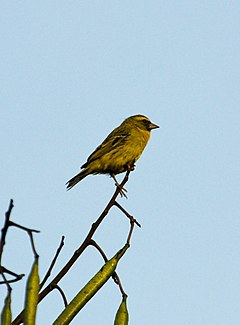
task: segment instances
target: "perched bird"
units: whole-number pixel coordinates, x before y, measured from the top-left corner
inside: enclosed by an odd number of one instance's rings
[[[150,130],[160,127],[151,122],[146,116],[140,115],[135,115],[129,117],[123,121],[123,123],[112,131],[107,137],[88,158],[86,163],[81,166],[82,171],[75,176],[66,183],[68,191],[70,189],[87,176],[91,174],[109,174],[114,179],[117,186],[119,185],[115,177],[115,175],[125,171],[134,169],[134,165],[135,163],[141,155],[150,137]]]

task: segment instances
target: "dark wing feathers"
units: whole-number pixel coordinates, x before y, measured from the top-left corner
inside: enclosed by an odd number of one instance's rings
[[[129,136],[129,133],[124,132],[118,127],[110,133],[106,139],[104,140],[102,144],[98,146],[92,154],[88,157],[87,162],[83,165],[80,167],[83,168],[87,167],[89,163],[97,159],[110,152],[116,148],[116,146],[120,146],[124,144]]]

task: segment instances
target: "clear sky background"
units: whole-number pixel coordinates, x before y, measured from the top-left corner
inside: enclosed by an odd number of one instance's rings
[[[15,204],[12,219],[21,224],[42,231],[35,238],[40,258],[40,273],[43,278],[62,236],[66,235],[65,246],[54,270],[54,275],[63,266],[85,237],[91,225],[106,205],[114,190],[113,180],[105,176],[89,177],[68,193],[65,189],[65,182],[77,173],[87,157],[114,127],[118,125],[128,116],[139,113],[146,115],[162,128],[153,131],[150,141],[127,185],[128,200],[123,198],[118,201],[143,224],[141,229],[135,229],[131,247],[119,265],[118,271],[128,296],[130,324],[203,325],[239,325],[240,317],[240,156],[239,150],[240,131],[240,1],[170,1],[139,1],[2,1],[0,7],[0,114],[1,169],[0,210],[2,219],[12,197]],[[110,280],[71,324],[113,324],[114,316],[121,299],[117,286]],[[33,259],[27,235],[16,229],[10,229],[4,256],[4,265],[18,273],[29,273]],[[125,242],[129,227],[128,221],[114,208],[97,233],[95,238],[110,258]],[[70,301],[82,285],[102,266],[102,258],[90,247],[60,284]],[[37,324],[51,324],[64,307],[58,292],[52,292],[39,306]],[[25,280],[13,285],[13,309],[15,316],[23,306]],[[1,306],[6,292],[1,287],[0,296]]]

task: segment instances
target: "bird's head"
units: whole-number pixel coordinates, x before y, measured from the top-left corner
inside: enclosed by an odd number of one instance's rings
[[[150,132],[153,129],[159,128],[159,126],[151,122],[149,118],[143,115],[133,115],[135,116],[131,116],[124,121],[127,122],[135,126],[136,127],[141,128],[139,129],[147,131],[146,130]]]

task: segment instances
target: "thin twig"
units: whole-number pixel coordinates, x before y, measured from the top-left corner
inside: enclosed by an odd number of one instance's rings
[[[91,245],[97,249],[103,258],[105,263],[109,260],[108,259],[102,248],[99,246],[95,240],[91,239],[89,243],[89,245]]]
[[[53,259],[47,272],[46,273],[46,274],[40,285],[40,289],[42,289],[42,288],[46,282],[47,280],[50,276],[53,268],[62,249],[64,245],[64,241],[65,237],[63,236],[62,236],[60,244],[57,250]]]
[[[131,220],[130,223],[130,229],[129,234],[127,239],[127,243],[130,247],[130,242],[134,227],[135,224],[133,220]]]
[[[9,283],[11,282],[9,281],[8,280],[3,272],[1,274],[3,279],[4,280],[0,282],[0,284],[6,284],[7,288],[9,292],[11,291],[11,287]]]
[[[0,264],[1,266],[1,262],[3,250],[6,240],[6,236],[9,225],[9,223],[11,212],[14,206],[13,201],[11,198],[9,205],[9,207],[6,213],[5,214],[5,222],[3,227],[1,231],[2,233],[1,239],[0,242]]]
[[[25,274],[17,274],[14,272],[5,268],[6,267],[0,266],[0,272],[2,275],[5,273],[10,275],[14,277],[15,277],[15,279],[7,280],[8,283],[11,283],[16,282],[20,280],[24,277]],[[0,281],[0,284],[6,284],[6,281],[4,280],[4,281]],[[6,278],[3,276],[4,279]]]
[[[53,289],[57,289],[61,295],[62,298],[64,303],[65,308],[68,304],[66,297],[64,292],[59,285],[53,285],[52,289],[53,287]]]
[[[135,224],[139,227],[141,227],[141,224],[139,223],[138,222],[135,218],[126,211],[116,200],[114,203],[115,207],[116,205],[127,217],[127,219],[128,217],[131,223],[131,221],[135,223],[137,223]]]
[[[25,275],[24,274],[20,275],[18,276],[20,277],[13,279],[10,280],[8,279],[4,281],[0,281],[0,285],[4,284],[8,284],[16,282],[21,280]],[[2,277],[6,279],[3,273],[2,276]]]
[[[28,234],[30,238],[31,247],[34,254],[35,258],[39,257],[39,256],[36,251],[36,249],[34,243],[33,236],[33,232],[38,233],[40,233],[40,231],[33,229],[31,229],[16,223],[12,221],[9,221],[9,226],[13,226],[22,230],[26,231]]]
[[[12,221],[9,221],[9,226],[14,226],[23,230],[27,232],[31,232],[40,233],[40,231],[38,230],[33,229],[29,228],[26,227],[16,223]]]
[[[4,280],[0,282],[0,284],[5,284],[8,286],[8,290],[12,289],[9,287],[9,283],[12,283],[20,280],[25,275],[23,274],[19,275],[9,270],[8,270],[2,266],[2,259],[3,249],[6,242],[6,238],[7,232],[10,226],[13,226],[18,228],[27,232],[30,237],[30,241],[33,252],[36,258],[38,255],[35,248],[32,232],[33,233],[34,232],[38,233],[39,231],[22,226],[10,220],[11,213],[14,206],[13,201],[11,198],[10,202],[9,207],[6,213],[5,214],[5,221],[4,226],[2,229],[2,234],[0,242],[0,274],[2,275],[3,279]],[[5,276],[4,272],[5,273],[9,274],[15,277],[15,279],[8,280]]]
[[[0,266],[0,271],[1,271],[8,274],[13,276],[17,278],[20,277],[22,277],[26,274],[20,274],[20,275],[12,271],[7,269],[3,266]]]
[[[117,283],[118,287],[119,286],[120,291],[122,295],[126,295],[127,296],[126,292],[124,290],[120,279],[117,273],[115,271],[113,275],[115,277],[114,282]]]
[[[2,265],[2,257],[4,246],[6,242],[6,237],[9,226],[11,213],[14,206],[13,201],[11,198],[9,205],[9,207],[5,214],[5,222],[3,227],[1,231],[2,235],[1,234],[0,247],[0,271],[3,279],[3,283],[6,284],[9,292],[11,291],[11,286],[10,288],[9,282],[5,276]]]
[[[31,245],[35,258],[38,258],[39,256],[37,252],[36,251],[34,242],[33,237],[33,235],[31,231],[29,231],[27,232],[30,238],[30,241]]]

